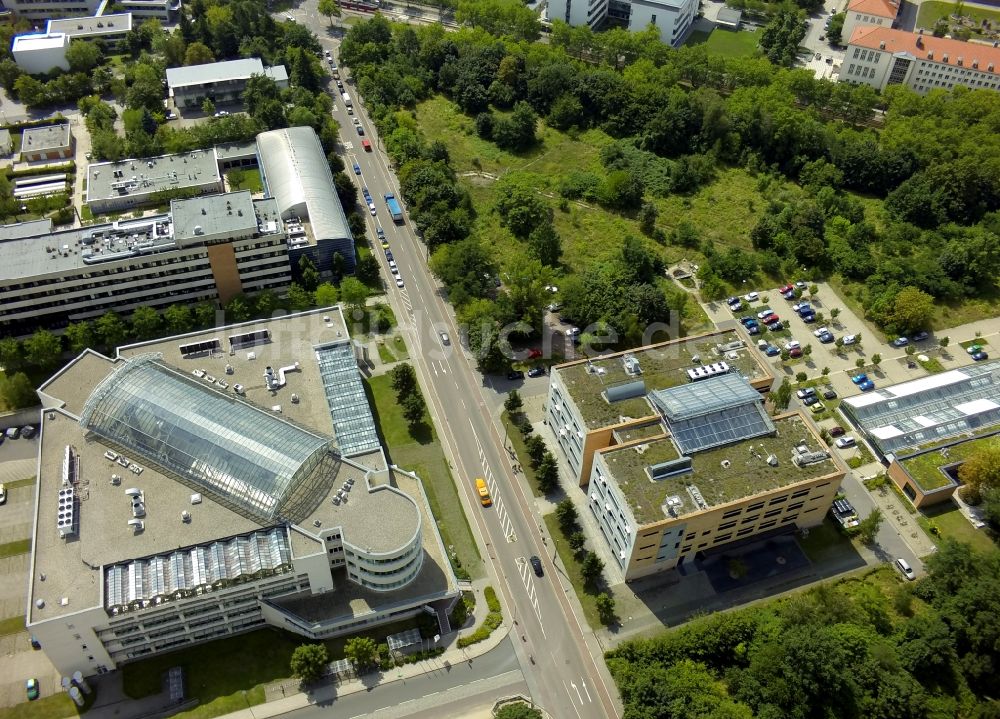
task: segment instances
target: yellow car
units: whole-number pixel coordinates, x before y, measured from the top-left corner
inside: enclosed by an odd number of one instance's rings
[[[381,245],[383,249],[388,249],[390,245],[389,244],[384,238],[381,242]]]
[[[810,407],[810,411],[815,414],[822,412],[826,409],[822,402],[817,402]]]
[[[481,478],[476,478],[476,484],[482,506],[487,507],[491,506],[492,502],[485,480]]]

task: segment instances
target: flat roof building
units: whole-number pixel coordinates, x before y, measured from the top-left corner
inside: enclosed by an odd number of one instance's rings
[[[0,306],[0,326],[7,335],[27,334],[42,326],[59,327],[69,322],[95,319],[110,310],[126,315],[141,305],[161,309],[176,302],[225,301],[236,295],[270,289],[280,293],[286,290],[292,279],[284,227],[274,199],[253,200],[248,190],[237,193],[172,201],[169,214],[127,219],[52,233],[39,224],[36,232],[0,239],[0,289],[5,301]]]
[[[128,12],[99,15],[49,19],[46,30],[50,33],[63,33],[69,37],[71,41],[75,39],[84,40],[101,40],[107,45],[116,46],[133,27],[132,14]]]
[[[75,153],[75,141],[72,134],[69,122],[51,125],[27,128],[22,132],[21,153],[21,162],[48,161],[73,158]]]
[[[447,616],[460,592],[419,479],[387,464],[378,442],[352,446],[352,431],[340,432],[334,414],[343,397],[373,424],[369,408],[357,406],[350,395],[364,392],[356,361],[333,388],[325,381],[317,353],[335,348],[355,356],[339,306],[270,320],[231,326],[120,348],[114,360],[87,350],[39,389],[43,405],[27,625],[61,675],[101,673],[136,659],[270,624],[318,640],[430,611],[439,619],[441,633],[450,631]]]
[[[205,99],[211,99],[214,104],[219,105],[236,102],[242,102],[242,94],[250,77],[254,75],[264,75],[274,80],[279,88],[288,88],[288,75],[284,66],[265,67],[259,57],[242,59],[166,69],[166,77],[169,96],[174,99],[175,105],[180,108],[189,107],[200,108]]]
[[[947,449],[971,438],[1000,431],[1000,361],[987,361],[878,389],[872,392],[846,398],[840,403],[840,410],[855,427],[881,460],[889,465],[888,474],[917,507],[947,501],[959,486],[955,477],[937,470],[937,465],[924,471],[930,456],[942,455],[942,466],[950,450],[958,456],[960,449]]]
[[[756,354],[734,330],[724,330],[555,366],[551,369],[548,399],[546,405],[547,422],[571,468],[576,482],[582,486],[589,481],[593,452],[624,441],[618,438],[658,418],[658,413],[645,397],[649,392],[686,384],[691,381],[688,370],[717,368],[745,376],[753,389],[762,393],[770,390],[774,378]]]
[[[157,157],[88,164],[87,172],[86,203],[94,214],[123,211],[150,204],[160,204],[176,196],[219,193],[225,190],[214,148]]]
[[[17,16],[26,18],[40,26],[45,21],[51,18],[66,17],[93,16],[104,10],[109,3],[104,0],[6,0],[4,7],[10,10]],[[154,18],[170,23],[174,22],[181,5],[181,0],[118,0],[113,4],[122,11],[113,15],[100,15],[106,17],[129,13],[139,20]]]
[[[975,89],[997,90],[1000,82],[1000,48],[989,45],[946,38],[939,38],[920,32],[912,33],[883,26],[858,25],[849,37],[847,48],[838,81],[867,84],[880,91],[891,85],[902,84],[921,94],[937,89],[950,90],[957,85]]]
[[[69,64],[66,58],[66,52],[70,43],[70,38],[62,33],[45,33],[20,34],[13,38],[11,48],[12,55],[17,65],[28,75],[45,74],[57,68],[64,70],[69,70]]]
[[[648,394],[648,401],[662,417],[647,425],[642,436],[596,451],[587,488],[587,504],[622,577],[627,580],[670,569],[711,552],[714,548],[819,524],[833,500],[844,473],[830,457],[827,447],[798,413],[791,413],[772,419],[763,409],[763,398],[740,374],[730,373]]]

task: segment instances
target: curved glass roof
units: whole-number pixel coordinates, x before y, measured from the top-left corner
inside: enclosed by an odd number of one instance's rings
[[[179,478],[247,517],[266,523],[284,515],[283,506],[302,483],[327,483],[334,446],[332,439],[307,430],[226,393],[214,389],[160,362],[158,354],[133,357],[102,381],[87,400],[79,421],[85,428],[171,472]]]

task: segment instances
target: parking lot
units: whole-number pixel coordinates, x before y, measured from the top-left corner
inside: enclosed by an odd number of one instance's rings
[[[7,502],[0,506],[0,544],[7,544],[30,538],[33,521],[35,486],[32,480],[36,470],[37,440],[18,439],[5,441],[0,447],[0,480],[7,488]],[[29,678],[38,678],[42,696],[50,696],[59,690],[59,676],[43,652],[31,649],[28,632],[22,628],[0,636],[0,706],[12,706],[26,701],[24,682]],[[0,573],[5,580],[0,586],[0,620],[10,620],[9,624],[5,622],[6,631],[23,622],[26,606],[30,553],[22,553],[0,559]]]

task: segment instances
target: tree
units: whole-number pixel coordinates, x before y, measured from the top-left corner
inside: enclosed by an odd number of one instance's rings
[[[803,354],[806,358],[810,357],[813,351],[813,347],[810,342],[802,348]]]
[[[827,30],[827,40],[833,45],[842,45],[842,33],[844,24],[846,17],[846,13],[837,13],[830,18],[830,23]]]
[[[127,329],[124,323],[118,315],[112,311],[108,311],[95,322],[94,329],[97,336],[104,347],[109,350],[112,350],[123,343],[128,335]]]
[[[595,552],[589,551],[584,557],[581,567],[581,575],[586,585],[593,587],[600,577],[604,567],[604,563]]]
[[[62,344],[59,337],[44,329],[40,329],[23,342],[25,360],[30,365],[46,371],[56,367],[61,362]]]
[[[320,643],[314,644],[304,644],[297,647],[293,652],[290,662],[290,668],[293,675],[307,682],[315,681],[325,674],[329,661],[328,653],[325,645]]]
[[[586,535],[580,531],[575,531],[566,538],[572,551],[576,554],[582,551],[586,543]]]
[[[333,25],[333,17],[341,18],[341,11],[338,3],[334,0],[319,0],[317,9],[320,14],[328,17],[329,23],[332,28]]]
[[[540,489],[544,494],[548,494],[554,491],[558,486],[558,467],[555,459],[551,453],[546,452],[535,470],[535,476]]]
[[[397,396],[400,401],[407,396],[416,392],[418,387],[416,375],[412,365],[405,363],[399,364],[390,371],[391,384]]]
[[[244,322],[250,319],[251,313],[251,308],[245,296],[241,295],[237,295],[230,300],[225,306],[225,310],[227,321],[234,323]]]
[[[92,347],[95,343],[93,328],[90,322],[86,321],[71,323],[66,327],[63,335],[72,354],[76,355],[88,348]]]
[[[340,289],[340,294],[342,302],[351,313],[359,316],[363,314],[369,292],[367,287],[357,279],[353,277],[347,277],[341,282]]]
[[[792,387],[787,378],[784,378],[778,388],[771,393],[771,399],[776,408],[781,409],[787,409],[791,398]]]
[[[808,376],[805,372],[798,372],[796,375],[796,381],[800,383],[805,382]]]
[[[798,10],[784,9],[772,15],[772,19],[764,28],[760,35],[759,45],[764,51],[769,61],[776,65],[791,67],[794,63],[798,53],[799,46],[805,35],[806,29],[802,16],[802,12]]]
[[[355,277],[366,285],[374,286],[378,284],[380,275],[380,268],[377,260],[373,255],[370,254],[357,258],[354,273]]]
[[[369,637],[352,637],[346,641],[344,648],[345,657],[352,662],[357,670],[361,672],[377,663],[379,651],[375,641]]]
[[[950,343],[950,338],[947,336],[941,337],[938,341],[940,347],[943,349],[947,348]]]
[[[216,106],[214,102],[211,98],[206,97],[203,101],[201,107],[202,112],[206,115],[214,115],[216,112]]]
[[[880,509],[876,507],[871,512],[865,519],[861,521],[857,527],[857,535],[862,542],[869,545],[874,543],[878,532],[884,518]]]
[[[878,353],[874,353],[871,357],[871,362],[877,369],[881,363],[882,359],[881,355]]]
[[[513,415],[519,412],[523,406],[523,402],[517,390],[510,390],[504,404],[505,409],[509,415]]]
[[[162,325],[162,320],[159,314],[153,308],[146,306],[139,306],[133,313],[130,319],[133,336],[140,340],[145,340],[154,338],[159,336]]]
[[[192,313],[187,305],[178,303],[168,306],[164,312],[163,316],[168,330],[171,334],[181,334],[189,332],[194,327]]]
[[[426,408],[425,402],[422,396],[419,392],[414,392],[405,396],[401,402],[404,417],[412,428],[423,420]]]
[[[501,224],[507,227],[516,237],[527,238],[533,229],[550,220],[552,210],[529,183],[527,177],[519,173],[512,172],[504,175],[495,185],[496,211],[500,217]]]
[[[835,308],[831,308],[830,313],[831,319],[836,320],[840,315],[842,310],[837,307],[833,307]]]
[[[824,378],[828,376],[832,370],[828,367],[823,367],[821,371],[821,373]]]
[[[73,39],[66,51],[66,59],[70,67],[70,71],[76,73],[89,73],[100,64],[103,58],[100,48],[94,43],[82,40]]]
[[[15,370],[22,366],[24,361],[24,352],[23,343],[12,337],[5,337],[0,340],[0,368],[10,371]]]
[[[270,318],[279,304],[278,298],[272,290],[266,289],[257,294],[253,299],[253,315],[259,318]]]
[[[315,303],[316,307],[330,307],[337,303],[339,295],[337,288],[329,282],[325,282],[318,285],[314,293]]]
[[[934,314],[935,306],[935,299],[929,294],[915,287],[909,286],[903,288],[897,293],[893,302],[891,321],[892,326],[901,334],[910,334],[928,327]]]
[[[605,626],[610,626],[616,622],[617,618],[616,613],[615,601],[614,596],[607,592],[603,592],[596,598],[596,607],[601,621]]]
[[[319,284],[320,276],[315,264],[308,255],[302,255],[298,263],[300,285],[309,292],[315,291]]]
[[[16,409],[33,406],[38,403],[38,398],[34,386],[24,372],[16,372],[8,381],[2,384],[3,394],[3,399],[10,408]]]
[[[556,517],[563,534],[568,535],[577,530],[578,526],[578,516],[576,508],[571,499],[567,498],[560,501],[556,507]]]
[[[537,434],[533,434],[525,440],[526,451],[529,457],[532,468],[537,468],[541,461],[546,451],[545,441]]]
[[[287,294],[287,299],[289,307],[294,311],[298,311],[306,309],[313,305],[314,296],[299,284],[293,281],[289,286]]]
[[[1000,441],[992,441],[978,448],[964,460],[958,471],[959,478],[967,487],[966,492],[971,501],[978,501],[981,495],[987,490],[1000,489]]]
[[[552,223],[548,222],[539,225],[531,231],[528,237],[528,244],[536,258],[543,264],[554,267],[558,265],[562,251],[561,240]]]

